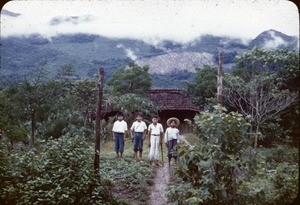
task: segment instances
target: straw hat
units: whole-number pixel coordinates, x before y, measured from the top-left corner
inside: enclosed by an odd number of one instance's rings
[[[167,122],[167,124],[170,128],[171,124],[170,126],[171,122],[171,121],[175,121],[176,123],[175,127],[178,127],[180,123],[179,119],[174,117],[172,117],[168,119]]]

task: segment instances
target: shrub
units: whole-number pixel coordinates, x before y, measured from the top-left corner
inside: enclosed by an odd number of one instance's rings
[[[239,168],[247,162],[242,157],[244,150],[250,146],[250,140],[247,135],[247,131],[249,124],[242,115],[234,112],[228,114],[224,113],[219,114],[216,112],[203,112],[202,114],[195,117],[195,124],[196,132],[200,139],[198,143],[194,147],[190,148],[185,145],[179,145],[179,164],[176,173],[185,184],[177,186],[178,182],[170,188],[168,192],[169,198],[175,200],[179,204],[232,204],[236,194],[236,186]]]
[[[1,175],[1,180],[5,186],[1,189],[1,197],[5,203],[12,204],[101,204],[114,204],[118,203],[112,196],[109,190],[111,185],[107,179],[103,179],[95,175],[92,165],[94,150],[87,144],[83,138],[76,136],[71,137],[63,136],[56,140],[50,140],[40,152],[37,148],[24,153],[11,154],[9,158],[10,162],[9,166],[5,168],[6,176]]]

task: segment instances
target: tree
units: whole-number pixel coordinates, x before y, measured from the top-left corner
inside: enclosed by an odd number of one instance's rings
[[[227,102],[233,107],[245,116],[251,116],[252,129],[255,126],[255,138],[254,147],[257,147],[258,138],[262,124],[268,120],[272,119],[282,113],[290,106],[297,102],[297,94],[289,91],[290,90],[280,90],[279,86],[276,84],[274,82],[275,75],[260,75],[248,82],[245,82],[242,78],[234,76],[227,74],[224,79],[225,81],[224,96]]]
[[[297,119],[299,115],[296,108],[298,99],[295,99],[295,93],[300,89],[299,72],[298,68],[299,66],[299,55],[295,52],[286,49],[274,50],[262,50],[255,47],[255,48],[238,56],[236,66],[233,68],[232,75],[237,76],[241,79],[235,80],[239,88],[247,88],[248,96],[252,101],[256,99],[260,102],[268,99],[274,102],[278,100],[282,103],[281,108],[276,115],[271,115],[275,119],[268,117],[268,123],[264,124],[273,124],[277,126],[285,127],[285,129],[291,131],[299,129],[299,124],[296,119]],[[238,88],[233,88],[233,82],[231,78],[227,80],[228,84],[232,91]],[[241,112],[246,105],[233,106]],[[259,101],[258,97],[259,93],[262,93],[263,98]],[[282,121],[280,125],[278,121],[280,118],[287,119]],[[288,99],[282,99],[285,95]],[[251,108],[256,110],[257,106]],[[296,132],[295,137],[296,139],[298,137]],[[230,100],[229,95],[226,100]],[[261,111],[257,111],[258,115]],[[271,114],[271,110],[267,115]],[[285,121],[289,121],[289,123],[285,123]],[[246,90],[243,95],[245,96]],[[256,94],[258,98],[255,98]],[[232,101],[230,104],[233,105]],[[270,97],[275,97],[271,99]]]
[[[122,110],[126,118],[129,120],[129,124],[131,124],[135,119],[135,113],[138,112],[144,112],[145,116],[150,116],[157,113],[159,109],[159,107],[153,102],[147,98],[144,97],[136,94],[134,94],[129,93],[115,98],[115,102],[114,105],[115,109],[120,110]]]
[[[146,66],[141,67],[136,64],[137,63],[131,62],[128,67],[122,66],[117,70],[115,71],[110,79],[108,79],[106,85],[112,88],[110,88],[112,92],[111,94],[115,96],[121,95],[129,93],[133,93],[141,95],[145,95],[146,91],[150,89],[152,83],[152,79],[149,73],[148,74],[149,68],[150,67]]]
[[[187,82],[186,85],[186,89],[187,91],[193,98],[194,103],[199,106],[204,107],[208,102],[207,98],[211,98],[216,96],[217,88],[217,79],[216,77],[218,73],[217,72],[217,68],[216,68],[206,65],[201,68],[195,68],[196,74],[195,72],[194,78],[195,82],[191,83]]]

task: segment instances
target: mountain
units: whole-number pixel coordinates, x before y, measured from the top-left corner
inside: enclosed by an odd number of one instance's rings
[[[12,17],[17,17],[21,15],[22,14],[12,12],[4,9],[1,10],[1,15],[4,15]]]
[[[255,46],[259,48],[270,49],[288,48],[290,50],[298,50],[298,39],[295,37],[289,36],[282,33],[273,29],[269,29],[271,30],[265,31],[260,34],[254,39],[250,42],[249,47],[253,47]]]
[[[0,52],[1,50],[0,77],[2,82],[8,80],[19,81],[26,76],[31,75],[36,72],[39,68],[46,67],[49,71],[49,77],[52,78],[57,74],[57,69],[66,64],[70,64],[76,69],[76,75],[81,78],[92,77],[97,73],[100,67],[104,67],[106,72],[105,79],[109,78],[115,70],[122,65],[126,65],[131,61],[135,61],[141,65],[149,65],[150,69],[150,73],[158,79],[163,79],[165,76],[186,74],[184,79],[191,80],[194,72],[194,68],[206,65],[217,66],[219,47],[223,52],[223,57],[224,69],[229,71],[234,64],[236,55],[244,52],[256,46],[269,49],[286,47],[291,50],[298,50],[298,39],[274,30],[264,31],[248,44],[246,44],[240,39],[223,36],[204,35],[185,44],[182,44],[168,40],[161,41],[159,44],[153,45],[144,41],[140,40],[124,38],[109,38],[103,36],[79,33],[71,34],[61,34],[50,38],[46,38],[38,34],[34,34],[29,36],[19,36],[1,37]],[[69,18],[63,17],[52,19],[54,24],[69,23],[75,24],[79,21],[88,21],[93,17],[85,16]],[[178,76],[169,82],[165,82],[160,86],[167,87],[172,87],[177,80],[185,80]],[[155,81],[159,86],[159,81]]]

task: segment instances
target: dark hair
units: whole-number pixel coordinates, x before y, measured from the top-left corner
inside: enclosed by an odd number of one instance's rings
[[[141,112],[137,112],[136,114],[136,118],[137,116],[141,116],[142,117],[143,116]]]
[[[124,114],[122,112],[118,112],[116,116],[118,117],[119,116],[123,116],[124,118]]]
[[[153,114],[152,119],[154,118],[159,119],[159,116],[158,115],[154,115]]]

